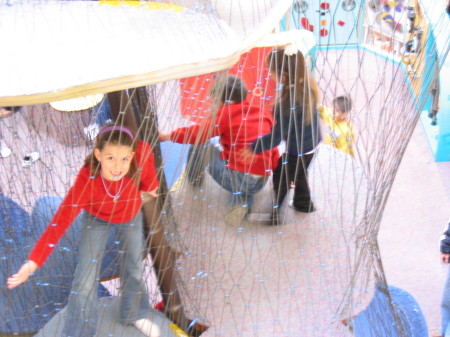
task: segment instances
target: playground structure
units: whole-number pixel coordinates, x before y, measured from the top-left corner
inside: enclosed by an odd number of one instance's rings
[[[275,335],[279,333],[301,331],[308,337],[319,330],[328,335],[345,336],[352,333],[338,318],[348,319],[362,312],[370,303],[375,293],[375,281],[380,282],[382,292],[386,287],[375,242],[381,215],[402,153],[421,111],[423,125],[431,124],[430,114],[439,122],[426,129],[436,160],[448,160],[450,123],[444,86],[435,87],[446,78],[449,66],[443,63],[448,49],[448,22],[431,15],[444,9],[417,2],[412,4],[415,9],[414,27],[399,33],[393,16],[392,22],[383,11],[379,23],[389,25],[378,32],[369,18],[372,3],[329,3],[314,12],[312,5],[305,10],[306,1],[279,2],[270,14],[282,22],[275,30],[305,29],[293,40],[302,42],[318,80],[326,103],[338,92],[349,92],[356,100],[355,121],[361,131],[360,151],[364,160],[358,164],[330,149],[323,149],[311,169],[313,185],[321,211],[307,218],[287,213],[281,232],[259,226],[233,229],[224,227],[221,219],[223,198],[219,189],[208,179],[203,190],[193,191],[184,183],[166,199],[160,199],[167,242],[184,255],[182,261],[174,261],[181,272],[177,282],[188,313],[212,326],[204,335],[217,333],[250,335],[260,330]],[[216,46],[227,56],[220,62],[210,62],[219,54],[215,47],[199,46],[216,54],[206,55],[204,60],[195,59],[192,65],[178,64],[172,68],[149,69],[145,74],[117,75],[117,79],[92,80],[54,89],[48,87],[40,92],[19,94],[10,90],[22,90],[24,82],[31,87],[39,85],[24,76],[39,76],[30,71],[37,65],[32,64],[16,77],[15,85],[0,89],[0,105],[29,105],[19,114],[2,120],[2,138],[12,139],[16,136],[23,140],[10,147],[17,156],[3,167],[2,192],[29,213],[39,196],[51,194],[63,196],[69,185],[51,180],[46,170],[54,171],[62,182],[69,181],[89,147],[84,141],[83,130],[93,119],[85,112],[62,113],[51,109],[46,103],[87,94],[104,93],[123,89],[126,94],[119,96],[113,115],[121,112],[148,119],[156,113],[156,126],[167,130],[187,122],[181,115],[198,118],[207,102],[197,91],[207,92],[210,72],[221,71],[242,74],[251,85],[251,92],[268,108],[275,89],[274,82],[261,83],[267,74],[263,61],[271,46],[289,44],[292,40],[270,40],[266,26],[265,33],[233,40],[238,34],[224,35]],[[167,145],[162,148],[160,166],[173,173],[167,176],[167,190],[175,186],[182,169],[186,148]],[[33,146],[41,150],[41,160],[28,171],[15,169],[28,138]],[[11,323],[11,319],[17,319],[17,313],[1,313],[8,320],[3,332],[28,332],[34,329],[26,326],[28,317],[20,317],[21,323]],[[400,337],[408,331],[407,321],[396,308],[387,306],[392,319],[407,322],[394,328]],[[269,211],[272,206],[268,190],[260,198],[258,214]],[[299,326],[280,317],[294,311],[306,325]],[[145,130],[148,141],[157,148],[154,125]],[[374,96],[359,96],[359,82],[365,82],[364,90],[373,92]],[[219,26],[217,31],[205,32],[206,39],[229,30]],[[13,215],[3,227],[13,229],[16,224]],[[439,113],[434,113],[433,97],[441,103]],[[388,91],[368,84],[389,83]],[[5,212],[14,214],[16,207],[2,206]],[[391,134],[391,123],[400,127],[397,134]],[[4,262],[13,246],[3,249]],[[51,154],[67,153],[54,162]],[[374,63],[382,73],[369,73]],[[268,273],[275,266],[286,273]],[[36,239],[32,225],[24,227]],[[130,123],[139,128],[140,122],[130,117]],[[37,281],[34,286],[45,287],[48,282]],[[17,265],[7,265],[2,270],[12,271]],[[331,286],[338,275],[342,278],[337,286]],[[23,189],[33,191],[33,195],[16,192]],[[241,289],[255,289],[247,297]],[[39,55],[34,62],[44,61],[46,55]],[[404,14],[409,12],[406,4],[400,4]],[[326,300],[320,295],[324,291],[331,295]],[[61,133],[58,126],[72,126]],[[371,327],[382,332],[386,325]],[[103,6],[95,11],[109,17],[103,11]],[[231,317],[233,321],[230,325],[222,321]],[[410,49],[405,48],[409,41],[415,41]],[[196,89],[186,93],[186,87],[193,88],[192,80]],[[153,85],[145,89],[133,89],[144,85]],[[318,44],[310,43],[313,33]],[[7,182],[16,180],[21,188]],[[302,291],[308,294],[308,299],[301,298]],[[153,66],[157,61],[142,60]],[[352,216],[346,216],[345,209],[352,211]],[[285,241],[287,237],[297,237],[294,241]],[[347,16],[335,20],[341,12]],[[214,259],[222,254],[222,263]],[[240,305],[233,306],[230,301],[237,301]],[[26,257],[26,244],[21,255]],[[358,73],[351,72],[358,64]],[[19,289],[14,296],[22,296]],[[36,317],[38,325],[43,317]],[[396,117],[387,117],[387,111]],[[13,73],[4,69],[0,73]],[[406,15],[397,14],[404,20]]]

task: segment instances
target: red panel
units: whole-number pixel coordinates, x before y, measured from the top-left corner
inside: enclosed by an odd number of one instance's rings
[[[249,91],[247,98],[253,105],[259,105],[270,114],[275,94],[275,81],[269,76],[265,61],[267,54],[271,51],[272,47],[265,47],[263,48],[255,48],[247,52],[242,55],[239,62],[229,70],[229,73],[241,77],[244,81]],[[207,74],[188,78],[180,79],[180,104],[181,114],[190,119],[195,120],[200,119],[209,114],[210,104],[210,95],[209,91],[214,78],[214,74]]]
[[[313,32],[314,30],[314,26],[310,24],[309,25],[309,21],[306,17],[302,17],[300,20],[300,22],[303,28],[309,31]]]
[[[323,37],[327,36],[328,34],[328,30],[324,28],[320,30],[320,36]]]
[[[322,2],[320,5],[320,8],[323,10],[329,10],[330,6],[330,4],[326,2]]]

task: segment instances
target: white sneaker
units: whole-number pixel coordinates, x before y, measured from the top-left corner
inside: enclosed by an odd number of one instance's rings
[[[6,158],[10,156],[12,151],[11,150],[10,148],[6,147],[1,147],[0,150],[0,158]]]
[[[135,322],[134,323],[135,327],[141,331],[145,336],[150,337],[160,337],[161,335],[161,329],[159,325],[153,323],[151,320],[144,318],[145,319],[140,319]]]
[[[25,155],[22,162],[22,166],[25,167],[30,167],[32,163],[33,163],[39,159],[39,152],[36,151]]]
[[[223,147],[220,142],[220,136],[215,136],[217,137],[214,137],[210,139],[210,143],[215,147],[218,148],[219,151],[222,152],[224,151]]]

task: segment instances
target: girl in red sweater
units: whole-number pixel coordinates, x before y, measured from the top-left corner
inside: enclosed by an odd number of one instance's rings
[[[203,125],[197,124],[187,127],[179,128],[168,134],[160,133],[160,140],[188,144],[197,144],[190,148],[188,177],[200,170],[198,163],[202,161],[205,156],[205,151],[210,153],[207,171],[217,183],[226,190],[230,192],[229,203],[229,208],[225,216],[225,222],[230,225],[238,225],[248,214],[253,202],[253,196],[264,187],[272,171],[277,165],[279,154],[276,148],[265,151],[253,156],[251,162],[242,161],[238,155],[243,148],[265,134],[271,131],[273,124],[272,116],[264,112],[259,106],[251,105],[246,98],[248,93],[245,84],[241,78],[229,74],[226,78],[219,78],[211,89],[211,96],[216,100],[212,103],[219,106],[217,110],[213,109],[214,117],[205,121]],[[220,136],[221,151],[210,143],[209,138]],[[206,150],[202,151],[202,147],[197,145],[207,143]]]
[[[29,256],[29,260],[23,264],[19,271],[7,280],[9,290],[26,281],[30,275],[43,265],[67,229],[82,210],[83,226],[79,249],[79,261],[76,269],[68,304],[63,336],[95,336],[97,324],[97,289],[100,267],[110,227],[115,227],[118,234],[119,249],[122,253],[120,270],[122,290],[120,304],[120,321],[124,324],[133,324],[148,336],[159,335],[159,327],[151,323],[147,318],[150,309],[146,288],[142,279],[143,234],[140,210],[143,196],[157,197],[158,183],[152,150],[148,144],[135,140],[135,136],[128,128],[117,125],[107,125],[98,134],[94,150],[86,159],[67,195],[58,209],[49,225],[36,244]]]

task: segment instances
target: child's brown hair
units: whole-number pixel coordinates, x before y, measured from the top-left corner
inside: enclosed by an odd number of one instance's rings
[[[233,75],[228,74],[223,77],[219,77],[213,85],[210,91],[211,95],[217,99],[222,103],[227,103],[234,102],[235,104],[240,103],[247,98],[248,91],[244,82],[240,77]]]
[[[337,106],[341,112],[348,112],[351,110],[352,106],[352,101],[350,97],[346,96],[337,96],[339,97],[335,97],[332,102],[333,104],[333,109],[336,109]]]
[[[268,55],[266,59],[270,72],[276,74],[282,86],[279,101],[282,103],[289,104],[293,109],[299,101],[303,106],[303,111],[305,120],[307,124],[311,124],[311,116],[315,113],[319,97],[319,93],[317,83],[308,69],[303,55],[299,50],[294,53],[288,55],[285,51],[285,47],[276,47]]]

